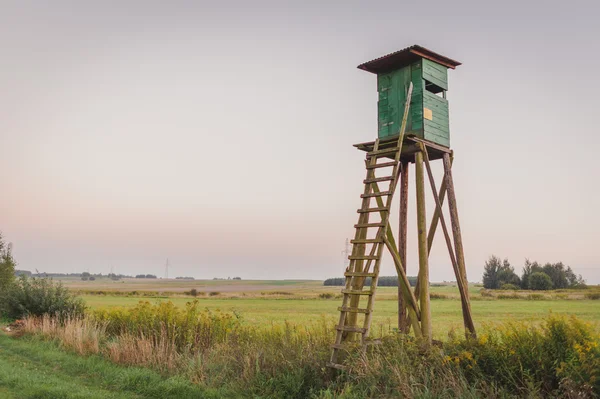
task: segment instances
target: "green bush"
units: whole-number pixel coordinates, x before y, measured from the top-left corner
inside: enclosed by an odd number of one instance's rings
[[[553,285],[552,280],[546,273],[542,272],[534,272],[529,277],[529,288],[533,290],[548,290],[552,289]]]
[[[600,300],[600,292],[588,292],[590,293],[585,293],[585,298],[587,299],[596,300]]]
[[[58,284],[49,279],[43,278],[29,278],[22,274],[18,279],[7,291],[4,295],[3,301],[5,305],[5,312],[8,317],[17,319],[29,316],[38,316],[47,315],[54,316],[62,321],[68,318],[75,318],[82,317],[85,310],[85,306],[82,300],[71,293],[59,283]]]
[[[16,263],[12,257],[11,246],[10,244],[5,244],[1,232],[0,234],[0,294],[7,291],[14,282],[15,273],[15,269]]]
[[[321,299],[330,299],[335,297],[335,295],[331,293],[322,293],[317,296]]]
[[[502,290],[519,290],[520,288],[520,287],[514,284],[508,283],[504,283],[506,284],[501,284],[503,285],[499,288]]]

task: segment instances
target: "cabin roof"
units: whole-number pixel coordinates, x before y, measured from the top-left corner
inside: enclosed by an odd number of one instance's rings
[[[406,66],[422,58],[425,58],[452,69],[462,64],[459,62],[444,56],[418,45],[414,45],[378,58],[359,65],[358,68],[375,74],[386,73]]]

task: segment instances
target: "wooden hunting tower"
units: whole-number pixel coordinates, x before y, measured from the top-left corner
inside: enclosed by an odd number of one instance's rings
[[[411,103],[406,128],[406,135],[412,135],[448,147],[450,146],[449,135],[449,112],[446,94],[448,87],[448,68],[454,69],[460,63],[449,58],[442,56],[422,47],[416,45],[357,66],[360,69],[377,74],[377,87],[379,96],[378,105],[378,138],[384,138],[399,135],[408,86],[412,81],[413,87]]]
[[[337,333],[328,367],[345,370],[345,353],[359,346],[364,350],[369,344],[378,343],[369,338],[370,329],[381,259],[385,247],[391,253],[398,276],[398,330],[406,334],[412,329],[416,338],[427,345],[432,343],[432,326],[430,305],[428,257],[438,225],[442,228],[461,299],[464,326],[467,336],[476,336],[471,312],[463,247],[451,167],[454,155],[450,147],[449,115],[446,94],[448,87],[448,69],[453,69],[461,63],[416,45],[363,64],[357,68],[377,74],[378,100],[378,131],[377,140],[354,145],[366,153],[366,175],[355,233],[349,265],[345,272],[345,281],[339,321],[336,327]],[[415,166],[418,257],[418,282],[413,291],[407,277],[407,220],[409,167],[412,162]],[[390,223],[391,202],[399,182],[400,189],[398,241],[395,240]],[[426,222],[425,173],[431,187],[435,209],[428,230]],[[430,164],[431,160],[443,160],[444,176],[438,193]],[[442,208],[447,195],[451,230],[447,226]],[[367,277],[371,279],[370,286],[365,288]]]

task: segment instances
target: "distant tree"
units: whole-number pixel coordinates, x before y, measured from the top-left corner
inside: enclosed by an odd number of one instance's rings
[[[89,280],[91,275],[90,274],[89,272],[85,272],[81,273],[81,280],[85,281]]]
[[[484,268],[483,281],[484,288],[491,289],[497,289],[501,288],[503,284],[510,284],[520,286],[520,278],[514,273],[514,269],[506,258],[504,261],[493,255],[486,261]]]
[[[381,276],[378,280],[378,286],[387,286],[398,287],[398,277],[394,276]],[[345,278],[329,278],[324,281],[323,286],[343,286],[345,283]],[[409,283],[411,286],[415,286],[418,278],[415,276],[408,276]],[[365,279],[364,285],[367,286],[371,284],[371,278],[369,277]]]
[[[31,271],[21,270],[17,270],[19,269],[15,270],[15,276],[18,277],[22,275],[29,277],[33,276]]]
[[[530,289],[529,282],[530,275],[537,272],[542,272],[542,267],[536,262],[530,262],[529,259],[525,259],[525,264],[523,268],[521,280],[521,288],[524,289]]]
[[[15,279],[15,271],[16,263],[12,255],[11,246],[10,244],[6,244],[3,239],[1,232],[0,235],[0,293],[6,291],[13,283]]]
[[[95,281],[96,279],[96,277],[92,276],[90,276],[89,279],[91,281]]]
[[[565,266],[562,262],[554,263],[547,263],[543,266],[541,266],[536,262],[531,262],[526,259],[521,280],[521,286],[525,289],[532,289],[529,279],[533,273],[544,273],[551,279],[553,288],[555,289],[570,288],[585,287],[585,282],[581,275],[577,276],[569,266]]]
[[[533,272],[529,278],[529,288],[533,290],[549,290],[553,288],[552,280],[546,273],[542,272]]]
[[[242,280],[241,277],[233,277],[233,280]]]

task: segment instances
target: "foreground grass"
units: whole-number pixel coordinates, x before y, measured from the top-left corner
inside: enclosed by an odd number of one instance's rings
[[[477,339],[465,339],[462,334],[450,335],[447,341],[429,348],[407,335],[388,334],[376,345],[363,352],[354,347],[349,348],[345,362],[349,372],[333,376],[324,366],[328,360],[334,332],[328,322],[298,325],[288,323],[260,328],[246,324],[234,314],[203,311],[198,300],[183,309],[169,303],[154,305],[145,302],[132,309],[99,310],[82,319],[68,320],[64,323],[50,317],[25,319],[23,332],[47,339],[64,349],[96,360],[109,359],[116,364],[153,369],[165,376],[178,376],[182,391],[175,393],[167,388],[160,388],[161,378],[132,377],[119,380],[119,374],[104,375],[102,370],[86,370],[84,362],[64,371],[70,377],[92,376],[86,385],[116,393],[128,392],[145,397],[187,397],[189,387],[183,380],[194,382],[206,390],[191,394],[203,397],[277,398],[344,399],[405,397],[416,398],[478,398],[540,397],[596,398],[600,392],[600,337],[595,326],[574,317],[550,316],[536,324],[521,322],[500,323],[482,328]],[[62,362],[58,361],[58,372],[63,372]],[[18,357],[12,366],[21,367]],[[30,340],[34,345],[41,345],[40,341]],[[28,358],[35,356],[35,348]]]
[[[146,368],[118,366],[98,356],[83,357],[63,351],[54,342],[45,342],[34,337],[12,338],[0,332],[0,398],[147,398],[218,398],[227,396],[227,392],[203,389],[183,379],[175,377],[166,378],[155,372]]]

